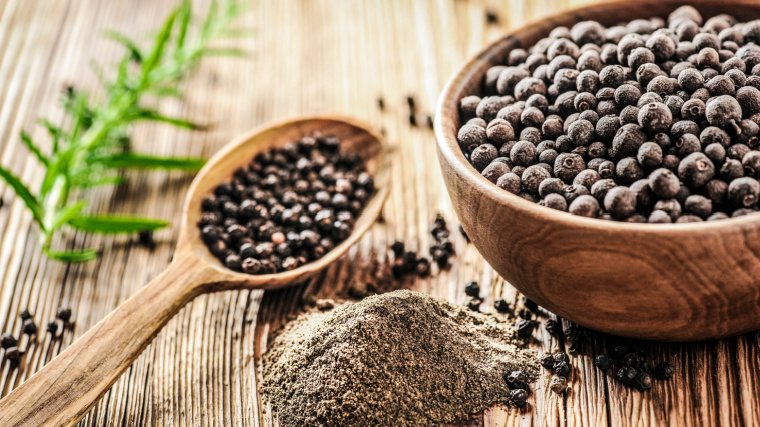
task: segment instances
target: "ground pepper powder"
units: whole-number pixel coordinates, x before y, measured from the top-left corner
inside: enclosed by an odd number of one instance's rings
[[[307,312],[287,325],[273,340],[263,360],[263,392],[269,398],[282,426],[430,426],[465,419],[495,404],[510,404],[510,391],[506,379],[513,370],[522,370],[530,382],[538,375],[538,360],[535,352],[526,348],[509,321],[490,315],[477,313],[418,292],[402,290],[369,297],[357,303],[346,303],[329,312]]]

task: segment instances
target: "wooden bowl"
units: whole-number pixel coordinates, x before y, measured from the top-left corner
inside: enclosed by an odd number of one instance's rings
[[[480,175],[465,159],[456,138],[459,125],[458,102],[464,96],[479,94],[483,75],[490,66],[503,63],[510,49],[530,46],[558,26],[571,26],[579,21],[596,20],[607,26],[637,18],[664,17],[685,2],[668,0],[627,0],[596,4],[565,12],[521,28],[491,44],[462,66],[448,82],[438,102],[435,125],[439,161],[445,183],[463,227],[475,246],[494,269],[529,298],[558,315],[591,329],[632,338],[667,341],[687,341],[718,338],[760,329],[760,214],[705,223],[677,224],[632,224],[577,217],[532,203],[499,188]],[[690,2],[706,17],[728,12],[743,21],[760,18],[760,4],[745,0]]]

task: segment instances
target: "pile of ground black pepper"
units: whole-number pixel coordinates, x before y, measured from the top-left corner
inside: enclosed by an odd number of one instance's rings
[[[356,155],[341,152],[338,138],[331,135],[314,134],[258,154],[250,164],[235,171],[232,182],[220,184],[202,203],[203,212],[198,225],[201,231],[201,237],[212,253],[230,269],[251,274],[264,274],[290,270],[320,258],[348,237],[354,228],[355,220],[375,192],[374,179],[365,169],[362,160]]]
[[[344,304],[327,313],[316,311],[304,314],[284,328],[269,347],[263,361],[263,391],[271,400],[280,422],[283,426],[429,426],[464,419],[495,404],[525,404],[527,384],[535,379],[539,371],[536,353],[525,348],[510,323],[501,321],[494,316],[476,313],[420,293],[402,290],[369,297],[360,302]]]
[[[760,125],[760,20],[744,22],[724,13],[705,20],[695,8],[683,5],[671,13],[666,22],[663,18],[639,19],[607,28],[594,21],[579,22],[571,28],[559,27],[528,49],[513,49],[503,65],[492,66],[485,74],[481,94],[461,98],[458,141],[469,161],[483,176],[505,190],[542,205],[581,216],[632,222],[667,223],[726,219],[757,212],[760,199],[760,152],[758,148]]]

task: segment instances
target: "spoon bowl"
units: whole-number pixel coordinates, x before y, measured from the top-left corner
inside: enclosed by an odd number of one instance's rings
[[[388,192],[390,175],[385,150],[381,137],[366,127],[348,119],[315,117],[292,120],[253,130],[233,140],[209,160],[207,164],[198,174],[189,188],[183,213],[182,225],[176,252],[186,249],[192,251],[189,255],[211,268],[220,280],[213,287],[250,288],[270,290],[288,286],[306,279],[322,270],[342,255],[372,224],[378,216]],[[293,270],[272,274],[252,275],[231,271],[211,254],[201,239],[197,224],[201,215],[201,203],[204,197],[210,195],[218,184],[230,180],[235,170],[246,165],[256,154],[318,132],[335,135],[340,141],[342,151],[357,154],[362,160],[368,172],[374,176],[377,191],[357,218],[353,232],[347,239],[320,258]]]
[[[284,122],[253,130],[233,140],[208,161],[190,186],[184,207],[180,233],[173,260],[166,270],[86,333],[48,364],[0,401],[0,426],[68,426],[76,424],[134,361],[166,323],[193,298],[204,293],[238,289],[277,289],[301,282],[321,271],[346,252],[377,219],[389,190],[390,173],[386,146],[382,137],[367,127],[351,119],[335,117],[309,117]],[[230,180],[235,170],[249,163],[255,154],[317,132],[334,135],[339,139],[342,151],[357,154],[363,161],[366,169],[374,177],[376,192],[359,215],[349,237],[319,259],[292,270],[275,274],[249,275],[229,270],[216,259],[201,240],[197,224],[201,213],[201,202],[219,184]]]

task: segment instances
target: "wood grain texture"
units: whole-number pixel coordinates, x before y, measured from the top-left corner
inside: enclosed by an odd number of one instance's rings
[[[166,112],[216,124],[208,133],[187,132],[157,125],[138,126],[132,137],[138,150],[167,155],[211,155],[232,138],[256,126],[305,114],[334,112],[352,115],[384,129],[392,146],[392,191],[383,211],[385,222],[376,224],[344,257],[306,284],[276,291],[231,291],[199,296],[178,313],[84,419],[80,426],[217,426],[268,426],[257,389],[256,356],[265,348],[269,334],[299,307],[297,301],[304,292],[321,297],[344,293],[354,279],[416,289],[460,303],[467,301],[462,291],[466,280],[479,280],[486,298],[482,309],[489,308],[497,296],[519,301],[519,293],[502,279],[455,230],[458,222],[434,158],[435,144],[432,132],[424,127],[424,114],[431,113],[445,82],[466,59],[507,31],[581,2],[560,0],[482,2],[459,0],[274,1],[255,2],[240,24],[258,29],[257,37],[241,43],[253,53],[248,60],[212,58],[202,64],[197,75],[186,84],[187,98],[165,105]],[[0,186],[0,196],[6,202],[0,213],[0,331],[18,334],[22,326],[17,313],[29,306],[39,324],[54,317],[56,307],[72,306],[76,323],[52,340],[47,336],[32,341],[17,371],[4,363],[0,369],[0,394],[6,395],[165,269],[178,239],[182,202],[192,178],[180,173],[127,173],[127,183],[116,190],[102,189],[86,193],[92,208],[154,216],[172,221],[173,228],[156,234],[157,245],[152,251],[127,238],[69,233],[55,244],[73,247],[97,246],[108,249],[95,263],[69,267],[41,257],[32,219],[8,188]],[[548,390],[549,375],[543,374],[525,412],[494,409],[470,425],[500,426],[661,425],[760,425],[760,333],[749,333],[736,338],[689,344],[657,345],[648,350],[654,360],[670,359],[678,371],[672,382],[656,382],[653,391],[643,394],[620,387],[615,381],[591,368],[592,358],[610,342],[597,336],[572,359],[574,369],[569,394],[561,397]],[[44,140],[44,131],[33,125],[39,114],[63,120],[56,101],[65,84],[96,88],[88,60],[115,61],[121,53],[119,46],[98,36],[101,30],[114,29],[141,36],[157,26],[175,2],[86,0],[71,2],[8,0],[0,3],[0,161],[37,186],[42,176],[18,138],[19,129],[28,129],[37,140]],[[388,276],[388,245],[398,238],[425,253],[432,240],[427,228],[438,211],[448,219],[457,252],[451,268],[426,280],[409,280],[394,285]],[[534,335],[537,348],[548,351],[565,348],[565,344],[538,329]],[[410,127],[405,95],[415,94],[423,127]],[[487,25],[484,13],[488,6],[500,11],[500,25]],[[377,96],[385,98],[386,111],[377,110]],[[207,7],[206,0],[194,2],[201,11]]]

